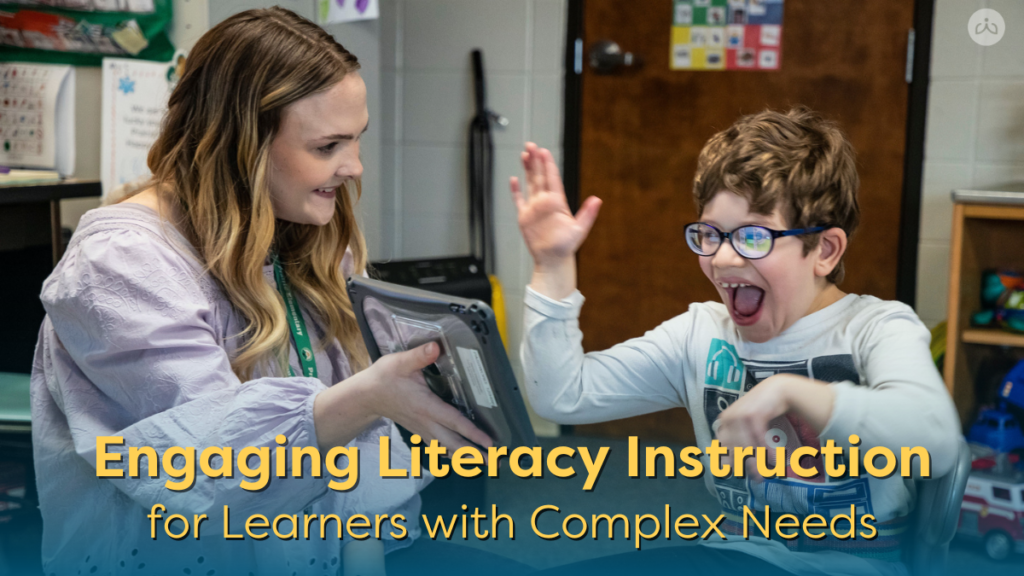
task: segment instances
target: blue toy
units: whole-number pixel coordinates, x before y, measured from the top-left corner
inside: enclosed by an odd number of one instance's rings
[[[1017,449],[1024,449],[1024,432],[1012,413],[1006,409],[1006,404],[1024,409],[1024,360],[1016,364],[1007,374],[997,396],[1001,400],[999,408],[983,410],[975,423],[971,426],[968,436],[969,441],[986,445],[1001,453],[1007,453]]]
[[[998,409],[988,409],[982,411],[977,420],[971,427],[967,437],[968,441],[985,445],[1000,453],[1007,453],[1018,448],[1024,448],[1024,434],[1011,413]]]
[[[1004,380],[999,392],[999,397],[1013,405],[1024,408],[1024,360],[1016,364],[1008,373]]]

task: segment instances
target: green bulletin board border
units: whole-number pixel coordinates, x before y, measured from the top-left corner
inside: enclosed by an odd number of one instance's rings
[[[0,62],[27,62],[57,64],[69,64],[79,66],[100,66],[103,58],[114,57],[166,62],[172,59],[175,49],[168,36],[166,30],[172,20],[173,14],[172,0],[154,0],[154,12],[148,13],[84,11],[18,4],[0,2],[0,11],[13,12],[28,10],[66,17],[77,21],[85,20],[92,24],[100,24],[115,28],[123,22],[134,19],[150,44],[137,55],[66,52],[50,50],[23,48],[4,45],[0,51]]]

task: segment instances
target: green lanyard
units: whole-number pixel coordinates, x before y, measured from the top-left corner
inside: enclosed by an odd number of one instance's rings
[[[318,373],[312,348],[304,320],[296,299],[286,278],[276,253],[273,260],[275,278],[278,289],[284,299],[288,324],[295,343],[297,354],[304,376],[316,378]],[[289,364],[289,372],[291,376],[296,376],[293,370]]]

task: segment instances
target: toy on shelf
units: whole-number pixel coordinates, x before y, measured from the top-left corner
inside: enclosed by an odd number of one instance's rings
[[[987,555],[994,560],[1003,560],[1012,552],[1024,554],[1024,472],[1017,471],[1009,472],[972,470],[966,488],[961,510],[957,534],[964,537],[982,540]]]
[[[1010,331],[1024,333],[1024,277],[1019,272],[1008,270],[990,271],[983,272],[982,279],[981,301],[982,309],[971,316],[971,324],[977,326],[998,326]]]
[[[983,408],[980,412],[979,416],[968,432],[967,440],[973,443],[983,445],[998,453],[1008,453],[1018,450],[1024,449],[1024,433],[1021,416],[1024,412],[1024,361],[1018,361],[1001,380],[996,394],[999,404],[996,408]]]
[[[1024,410],[1024,361],[1020,361],[1006,374],[998,392],[1000,407],[982,410],[977,421],[971,426],[968,436],[973,452],[972,467],[962,504],[957,535],[983,541],[985,551],[990,558],[1001,561],[1014,551],[1024,554],[1024,462],[1021,456],[1024,445],[1024,433],[1021,428],[1021,423],[1014,415]]]
[[[971,427],[966,439],[970,442],[984,445],[1000,453],[1008,453],[1016,449],[1024,449],[1024,435],[1019,424],[1012,414],[1004,409],[995,408],[982,410],[978,418]]]
[[[1024,408],[1024,361],[1020,361],[1008,372],[1000,389],[999,393],[999,397],[1013,405]]]

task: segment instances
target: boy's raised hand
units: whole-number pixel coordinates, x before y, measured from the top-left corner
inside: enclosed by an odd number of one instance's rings
[[[588,197],[575,216],[570,211],[558,169],[550,152],[531,143],[527,143],[521,157],[526,174],[526,195],[522,191],[518,177],[510,178],[510,187],[517,210],[519,227],[535,263],[534,275],[531,284],[534,289],[549,297],[560,299],[575,290],[575,253],[586,238],[596,219],[601,203],[597,197]]]

